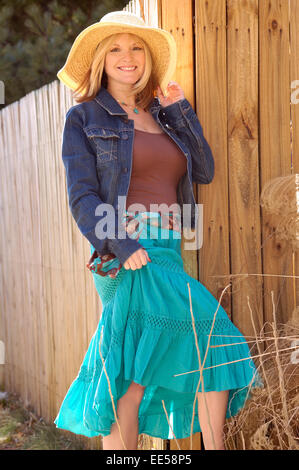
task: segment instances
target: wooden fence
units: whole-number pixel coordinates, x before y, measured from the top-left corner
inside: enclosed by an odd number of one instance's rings
[[[291,97],[299,76],[299,0],[287,0],[146,0],[129,2],[125,9],[140,14],[147,23],[170,31],[176,40],[178,51],[177,71],[173,79],[180,84],[199,118],[215,158],[215,177],[210,185],[194,185],[197,202],[203,205],[204,224],[203,245],[200,250],[183,252],[187,272],[198,279],[219,299],[223,288],[231,281],[231,286],[222,300],[222,305],[245,336],[252,334],[248,300],[253,311],[256,329],[260,330],[266,321],[272,321],[272,290],[279,323],[287,322],[299,300],[299,258],[287,243],[276,240],[274,222],[260,208],[260,194],[265,183],[273,178],[299,172],[299,106]],[[68,387],[76,375],[100,317],[101,305],[85,263],[89,256],[89,245],[77,228],[68,208],[65,174],[61,156],[61,141],[65,114],[73,102],[70,91],[56,80],[3,109],[0,114],[1,241],[0,246],[0,280],[1,298],[0,339],[5,345],[5,365],[0,365],[2,386],[17,393],[48,421],[53,421]],[[166,442],[159,439],[145,439],[143,448],[166,448]],[[81,438],[92,448],[101,448],[100,438]],[[193,439],[193,448],[200,448],[199,432]],[[189,439],[179,440],[182,448],[189,449]],[[171,439],[169,449],[176,449],[176,443]]]

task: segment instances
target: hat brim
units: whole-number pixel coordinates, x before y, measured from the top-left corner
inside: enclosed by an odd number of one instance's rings
[[[176,43],[173,37],[168,31],[148,26],[129,25],[129,24],[122,25],[111,22],[106,22],[102,23],[98,22],[84,29],[76,38],[71,48],[64,66],[57,72],[57,77],[68,87],[75,90],[81,82],[90,66],[97,46],[103,39],[113,34],[128,32],[135,34],[145,41],[150,49],[153,61],[153,71],[156,75],[163,93],[165,93],[167,85],[173,76],[176,68],[176,64],[177,52]]]

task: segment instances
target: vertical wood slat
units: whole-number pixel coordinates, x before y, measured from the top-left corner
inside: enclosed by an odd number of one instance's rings
[[[195,0],[195,6],[196,76],[196,104],[197,114],[203,126],[204,133],[213,153],[215,164],[215,175],[213,180],[209,185],[199,185],[199,201],[203,206],[203,245],[199,252],[199,279],[218,300],[223,290],[229,283],[229,277],[221,277],[230,274],[229,245],[229,238],[228,177],[227,144],[227,103],[226,99],[227,89],[226,66],[226,0],[220,0],[207,2],[203,0]],[[221,304],[229,316],[231,315],[231,300],[228,288],[222,298]]]
[[[37,90],[30,108],[32,114],[35,109],[37,142],[36,151],[36,161],[38,176],[39,206],[40,216],[40,245],[38,248],[42,254],[40,269],[40,276],[43,287],[42,303],[41,308],[39,313],[41,320],[42,327],[46,329],[47,337],[43,336],[45,351],[45,359],[46,369],[45,382],[41,381],[39,386],[40,392],[45,394],[47,398],[47,409],[43,410],[44,416],[48,419],[53,409],[53,403],[56,393],[56,380],[54,366],[54,333],[52,325],[52,314],[53,316],[51,293],[51,270],[49,266],[49,247],[52,235],[51,228],[49,221],[51,215],[49,211],[49,200],[51,196],[52,188],[49,180],[50,174],[47,170],[48,165],[52,163],[52,159],[49,163],[47,148],[49,138],[48,111],[48,103],[44,103],[44,97],[47,93],[47,87]],[[46,382],[49,384],[49,389],[45,387]],[[43,334],[43,330],[39,333]]]
[[[292,174],[299,174],[299,32],[298,28],[299,20],[299,1],[289,1],[290,39],[290,85],[297,80],[298,82],[294,89],[291,87],[291,94],[295,93],[298,103],[296,104],[291,101],[292,138]],[[293,253],[293,276],[299,276],[299,253]],[[295,306],[299,306],[299,279],[294,279],[293,286],[294,284]]]
[[[258,0],[240,3],[236,0],[228,0],[227,5],[227,36],[228,116],[228,173],[230,250],[231,272],[239,274],[244,273],[254,274],[262,272],[260,232],[261,231],[260,216],[259,187],[258,130]],[[247,296],[253,313],[253,318],[256,330],[260,331],[263,324],[263,309],[262,276],[252,276],[232,279],[233,300],[232,311],[232,317],[234,322],[242,331],[246,335],[254,335],[254,329],[251,320]]]
[[[290,114],[290,67],[289,44],[289,1],[282,2],[278,0],[269,0],[265,2],[259,2],[259,46],[260,86],[260,175],[261,188],[269,180],[279,176],[286,176],[291,174]],[[276,227],[272,218],[265,214],[262,209],[262,241],[263,247],[262,256],[263,274],[292,275],[293,270],[292,263],[292,252],[288,243],[276,240],[274,232]],[[264,321],[273,321],[273,309],[271,295],[271,291],[274,290],[274,300],[278,323],[286,322],[294,308],[293,287],[293,282],[292,278],[272,277],[265,276],[264,281]]]
[[[236,0],[228,0],[226,5],[227,23],[227,152],[229,207],[229,217],[228,222],[230,249],[230,268],[232,275],[249,273],[249,276],[237,276],[231,278],[232,288],[232,319],[235,324],[245,336],[254,335],[255,330],[259,332],[263,325],[263,280],[261,276],[255,274],[262,273],[260,231],[261,231],[259,199],[260,192],[259,183],[259,159],[258,104],[259,95],[258,84],[258,4],[257,0],[241,3]],[[241,448],[242,444],[235,435],[236,448]],[[254,326],[252,322],[248,302],[252,311]],[[254,355],[258,351],[252,351]]]
[[[22,234],[20,238],[21,245],[20,254],[20,266],[23,278],[23,303],[24,315],[18,317],[19,326],[21,328],[19,340],[26,334],[27,340],[24,353],[20,355],[22,369],[26,377],[24,394],[28,403],[32,402],[37,403],[37,407],[40,411],[39,378],[39,360],[42,356],[39,354],[38,325],[38,317],[41,289],[39,278],[36,269],[40,264],[39,251],[34,249],[38,245],[39,239],[38,226],[35,225],[36,215],[36,204],[37,200],[36,189],[36,175],[31,156],[26,150],[33,147],[32,133],[30,127],[30,119],[27,118],[26,107],[30,101],[30,97],[26,96],[24,100],[19,104],[19,126],[17,156],[18,162],[22,164],[16,168],[16,175],[18,182],[18,189],[17,193],[19,212],[19,224]],[[21,342],[17,351],[20,352]],[[30,217],[28,217],[28,210],[29,209]]]
[[[26,131],[29,135],[32,143],[31,152],[31,171],[33,178],[28,173],[28,182],[32,187],[31,191],[34,192],[32,199],[34,203],[35,210],[31,218],[35,228],[36,235],[35,235],[33,264],[34,274],[38,280],[38,288],[35,292],[37,307],[35,314],[36,322],[37,326],[36,331],[37,340],[39,345],[36,349],[37,350],[38,362],[36,372],[38,375],[39,382],[36,387],[40,397],[38,406],[36,408],[37,413],[49,417],[49,404],[52,391],[51,383],[49,383],[48,337],[48,325],[45,307],[45,300],[44,283],[42,275],[42,267],[44,263],[41,237],[42,235],[43,220],[41,216],[41,182],[39,169],[41,164],[42,157],[46,149],[44,148],[39,151],[39,143],[38,122],[41,118],[40,114],[40,110],[37,105],[37,100],[38,92],[32,92],[27,95],[22,103],[23,110],[27,120],[31,123]],[[24,153],[24,160],[28,160],[28,146],[26,146]],[[30,120],[25,109],[30,109]],[[29,236],[26,245],[31,243]]]

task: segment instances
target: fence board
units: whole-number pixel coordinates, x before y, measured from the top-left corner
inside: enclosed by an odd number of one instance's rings
[[[203,206],[204,223],[203,246],[199,253],[199,278],[218,300],[223,289],[229,283],[229,278],[220,276],[230,274],[229,253],[229,231],[228,222],[229,218],[228,203],[227,132],[227,107],[226,96],[227,92],[226,63],[226,7],[225,0],[218,0],[214,2],[207,2],[200,0],[195,0],[196,78],[196,111],[212,150],[215,162],[215,175],[213,181],[208,186],[200,185],[199,190],[199,201]],[[227,312],[231,316],[231,301],[228,289],[220,302]]]
[[[291,87],[291,110],[292,131],[291,135],[292,143],[291,145],[292,149],[292,174],[299,174],[299,33],[298,29],[299,19],[299,2],[292,0],[289,3],[290,11],[289,9],[290,29],[290,84],[294,84],[294,88]],[[299,276],[299,252],[293,254],[293,276]],[[299,306],[299,279],[294,279],[294,288],[295,306]],[[299,211],[299,195],[297,195],[298,207],[298,213]],[[296,92],[296,96],[292,96],[294,92]],[[297,103],[292,101],[296,99]],[[296,190],[299,191],[299,186]]]
[[[290,114],[290,89],[289,20],[288,1],[282,2],[278,0],[273,0],[265,2],[259,2],[259,64],[260,96],[260,176],[261,188],[269,180],[278,176],[285,176],[291,174]],[[273,321],[271,291],[274,290],[274,300],[278,323],[287,321],[294,307],[293,288],[293,280],[289,278],[281,278],[280,275],[292,275],[292,253],[288,243],[276,240],[274,232],[276,227],[272,217],[267,216],[262,209],[262,261],[264,274],[277,274],[277,277],[264,276],[264,321]]]
[[[259,189],[258,129],[258,4],[256,0],[241,3],[236,0],[230,0],[227,4],[227,39],[228,113],[228,169],[229,191],[229,213],[230,255],[231,273],[241,274],[242,273],[257,274],[262,272],[261,259],[261,246],[260,235],[261,229],[259,199],[260,187]],[[263,310],[262,277],[252,275],[248,277],[232,277],[233,302],[232,311],[232,319],[245,335],[254,335],[254,331],[249,312],[248,299],[252,310],[256,330],[260,331],[263,324]]]

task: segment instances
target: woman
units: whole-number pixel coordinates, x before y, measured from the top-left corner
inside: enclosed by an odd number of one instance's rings
[[[131,13],[121,11],[107,14],[99,22],[83,31],[74,42],[65,66],[57,73],[61,81],[81,95],[67,114],[64,132],[62,155],[66,170],[70,208],[80,230],[90,242],[91,256],[87,266],[91,271],[103,305],[102,316],[85,356],[78,375],[69,388],[55,421],[57,427],[88,436],[103,435],[103,449],[137,449],[138,433],[144,433],[165,439],[189,437],[192,432],[202,432],[205,449],[224,450],[223,427],[226,418],[234,415],[244,406],[250,387],[262,385],[244,338],[212,295],[203,285],[185,272],[181,255],[181,210],[185,203],[191,208],[191,228],[193,228],[195,203],[191,181],[208,185],[214,177],[214,163],[210,148],[204,137],[197,117],[179,85],[168,81],[175,69],[176,59],[175,43],[171,34],[158,28],[147,27],[142,20]],[[198,399],[198,407],[192,424],[194,398]],[[119,196],[125,196],[125,205],[118,206]],[[109,214],[98,221],[103,208]],[[165,207],[162,211],[153,209],[153,204]],[[159,101],[152,98],[156,90]],[[190,309],[188,282],[192,305]],[[106,223],[108,234],[102,228]]]

